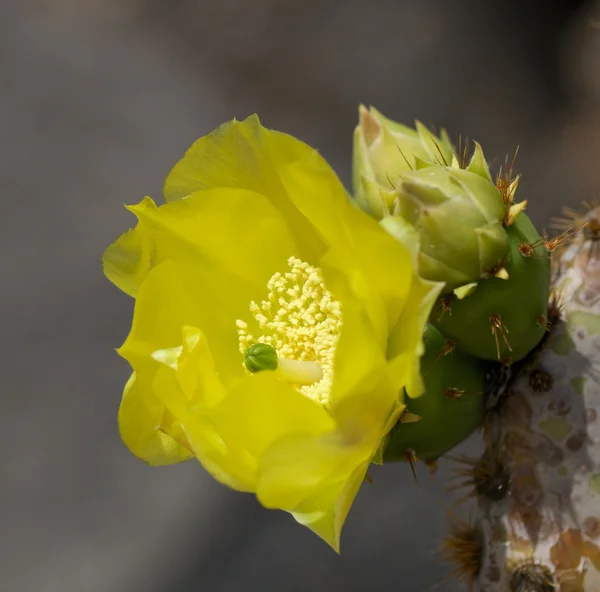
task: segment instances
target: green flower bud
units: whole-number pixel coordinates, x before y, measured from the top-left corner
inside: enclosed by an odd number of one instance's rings
[[[419,234],[420,250],[418,259],[420,274],[427,279],[446,282],[445,293],[450,292],[461,286],[472,284],[482,278],[496,274],[501,267],[508,252],[508,239],[503,224],[506,211],[506,205],[500,192],[491,180],[484,160],[481,164],[480,149],[477,149],[471,165],[465,170],[451,166],[432,166],[404,174],[398,189],[393,214],[411,224]]]
[[[389,213],[395,201],[395,189],[404,173],[431,164],[452,164],[454,149],[445,130],[441,131],[441,137],[436,137],[421,122],[416,122],[416,129],[412,129],[389,119],[373,108],[368,109],[361,105],[359,109],[359,123],[354,132],[353,163],[353,182],[356,202],[361,208],[376,219],[380,219]]]
[[[509,242],[509,251],[504,263],[507,279],[490,278],[480,281],[470,295],[460,299],[455,295],[442,297],[430,317],[431,322],[450,339],[455,340],[460,348],[473,355],[490,360],[501,360],[507,363],[518,361],[530,352],[541,340],[547,329],[547,314],[551,276],[550,255],[534,226],[522,211],[506,229]]]
[[[409,452],[424,461],[434,461],[464,440],[480,426],[484,418],[486,397],[495,364],[483,361],[452,348],[442,334],[429,324],[424,332],[425,352],[421,360],[421,367],[425,385],[425,393],[417,398],[406,397],[407,409],[404,415],[409,421],[401,419],[392,430],[383,457],[384,462],[406,460]]]
[[[248,370],[252,373],[254,373],[265,370],[275,370],[278,366],[278,358],[276,350],[270,345],[262,343],[256,343],[251,346],[245,351],[244,358],[244,362]]]

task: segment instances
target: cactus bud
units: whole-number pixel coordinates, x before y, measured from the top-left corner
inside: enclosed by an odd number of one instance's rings
[[[440,138],[436,137],[420,122],[416,122],[416,129],[412,129],[389,119],[373,108],[368,109],[361,105],[359,109],[359,123],[354,132],[353,165],[353,180],[356,203],[370,215],[379,220],[389,213],[395,200],[395,188],[403,173],[433,164],[451,164],[453,157],[453,148],[445,131],[442,130]]]
[[[397,192],[394,214],[409,222],[417,231],[420,237],[419,272],[427,279],[446,282],[446,294],[462,286],[472,284],[487,276],[494,275],[501,266],[508,252],[508,240],[503,224],[506,207],[501,195],[490,179],[480,173],[448,166],[437,165],[405,174]]]
[[[245,351],[244,362],[247,368],[252,374],[263,370],[275,370],[278,366],[278,358],[276,350],[270,345],[262,343],[256,343],[251,346]]]
[[[383,457],[384,462],[407,459],[407,454],[410,450],[419,460],[432,461],[444,454],[466,438],[482,424],[485,410],[485,400],[494,364],[481,360],[449,347],[445,337],[429,324],[424,332],[425,352],[420,362],[425,384],[425,393],[419,398],[406,398],[408,414],[422,418],[418,421],[403,422],[402,418],[392,430]]]

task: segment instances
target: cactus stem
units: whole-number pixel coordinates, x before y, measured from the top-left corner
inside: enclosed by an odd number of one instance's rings
[[[489,317],[489,321],[491,325],[491,329],[496,343],[497,356],[499,360],[501,359],[500,354],[500,345],[498,335],[500,334],[505,344],[509,351],[512,351],[512,347],[511,347],[507,337],[508,329],[503,325],[501,317],[499,313],[492,313]]]
[[[454,565],[454,569],[443,581],[455,578],[462,582],[472,591],[476,580],[481,568],[483,552],[483,543],[481,533],[473,523],[456,518],[452,518],[449,522],[450,527],[448,535],[443,539],[441,552],[446,561]]]

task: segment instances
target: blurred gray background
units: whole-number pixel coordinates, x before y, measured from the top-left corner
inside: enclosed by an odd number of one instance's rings
[[[497,166],[520,145],[517,167],[524,175],[518,196],[529,199],[531,216],[542,226],[565,205],[600,195],[600,13],[592,3],[491,0],[4,0],[0,1],[0,122],[2,373],[0,524],[0,592],[196,592],[428,590],[449,572],[437,555],[450,496],[443,490],[451,467],[445,464],[433,478],[420,469],[418,487],[405,466],[389,466],[373,472],[374,484],[364,487],[346,525],[340,557],[286,515],[261,509],[252,496],[230,492],[209,479],[196,462],[154,470],[133,459],[118,438],[116,414],[128,367],[114,352],[128,332],[133,302],[102,278],[101,251],[134,221],[121,204],[136,202],[146,194],[159,198],[163,177],[192,141],[226,120],[258,112],[264,124],[296,135],[321,150],[347,183],[350,177],[351,137],[359,103],[373,104],[389,116],[408,123],[415,119],[480,141]],[[459,584],[449,583],[439,589],[460,590]]]

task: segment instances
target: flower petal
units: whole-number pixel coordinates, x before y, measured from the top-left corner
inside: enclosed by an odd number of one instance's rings
[[[257,459],[278,439],[295,435],[310,437],[335,430],[335,424],[324,408],[278,378],[276,372],[264,371],[241,379],[231,390],[221,404],[210,414],[224,441],[238,443]]]
[[[102,259],[104,273],[109,280],[124,292],[131,296],[135,297],[142,282],[151,266],[152,256],[152,242],[149,230],[145,225],[138,224],[135,228],[126,232],[110,246],[105,250]],[[147,196],[137,207],[138,211],[156,210],[156,204]]]
[[[328,490],[319,492],[312,498],[305,502],[305,511],[291,512],[297,522],[309,528],[331,546],[336,552],[340,553],[340,538],[342,529],[350,509],[359,490],[365,478],[369,462],[358,466],[347,480],[335,484]],[[311,506],[316,510],[310,511]]]
[[[196,325],[199,318],[198,311],[182,284],[178,267],[173,261],[167,261],[152,269],[148,274],[137,295],[131,331],[118,353],[130,362],[134,369],[145,366],[155,351],[181,346],[181,326],[186,325]]]
[[[337,432],[315,437],[286,438],[274,443],[261,458],[257,497],[266,507],[283,509],[293,513],[295,518],[312,529],[335,549],[339,550],[339,538],[344,521],[364,477],[372,454],[371,447],[365,443],[347,441]]]
[[[234,120],[223,125],[210,134],[197,140],[189,149],[168,175],[162,192],[167,202],[180,200],[197,191],[212,188],[238,188],[251,190],[266,197],[282,216],[297,243],[305,246],[304,260],[312,259],[325,248],[312,223],[297,208],[297,204],[291,199],[282,183],[279,167],[286,161],[296,159],[298,150],[306,145],[291,136],[270,131],[262,127],[257,116],[253,115],[241,122]],[[332,207],[324,194],[323,204],[326,209]],[[310,175],[311,171],[306,169],[305,174]],[[315,153],[314,149],[305,148]]]
[[[444,286],[443,283],[425,280],[415,275],[412,287],[401,315],[389,336],[387,357],[390,361],[390,369],[395,381],[402,381],[409,396],[414,398],[420,396],[424,390],[420,367],[420,358],[424,352],[422,336],[433,307]]]
[[[185,441],[181,427],[173,421],[161,401],[154,396],[152,386],[156,368],[138,375],[133,372],[125,387],[118,417],[120,434],[125,444],[134,455],[151,465],[157,466],[171,464],[187,460],[194,457],[192,452],[179,442]]]
[[[182,392],[177,370],[163,365],[157,372],[154,388],[157,397],[169,412],[181,425],[190,449],[207,471],[217,480],[227,486],[240,491],[251,492],[255,490],[256,482],[256,460],[235,442],[225,442],[211,419],[209,410],[203,407],[204,401],[212,395],[202,389],[205,385],[199,382],[196,391],[186,393]],[[211,361],[206,358],[207,349],[203,349],[192,356],[197,363],[197,374],[210,374]],[[213,375],[208,382],[214,382],[217,375]]]
[[[382,431],[389,418],[402,403],[402,392],[405,376],[396,376],[396,382],[390,380],[386,356],[387,320],[383,300],[364,271],[336,249],[331,249],[322,261],[325,280],[335,299],[340,302],[343,316],[342,330],[336,347],[333,382],[329,400],[330,411],[338,422],[353,424],[346,429],[360,433],[362,438],[377,440],[386,435]]]

